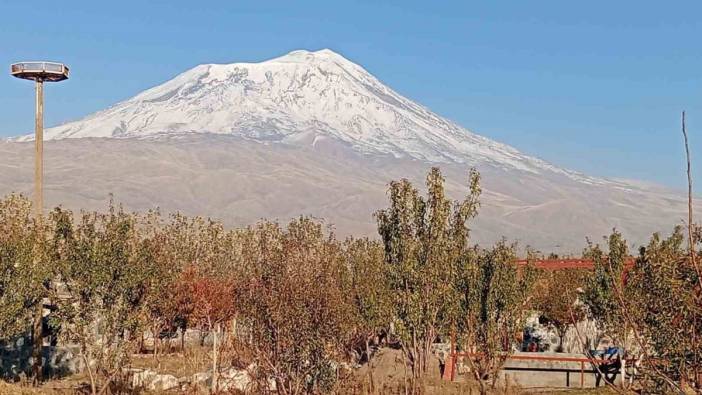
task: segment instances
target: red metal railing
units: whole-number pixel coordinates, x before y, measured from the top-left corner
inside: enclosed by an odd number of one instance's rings
[[[573,269],[594,269],[594,261],[587,259],[541,259],[531,261],[534,267],[538,269],[552,270]],[[624,266],[627,270],[634,266],[635,260],[632,256],[625,259]],[[521,259],[514,262],[520,267],[526,266],[529,262],[527,259]]]
[[[594,269],[594,262],[588,259],[574,258],[568,258],[564,259],[545,259],[535,260],[519,259],[514,262],[520,268],[532,264],[534,268],[545,270]],[[550,362],[573,362],[580,363],[580,377],[581,387],[584,386],[585,363],[601,365],[613,363],[616,360],[581,357],[567,357],[545,356],[509,355],[506,360],[520,360]],[[457,358],[461,356],[470,358],[481,355],[477,353],[461,353],[455,352],[455,343],[452,338],[451,344],[451,348],[444,372],[443,379],[452,381],[455,379]],[[624,264],[625,271],[622,275],[622,281],[626,282],[626,271],[630,270],[635,265],[635,258],[631,257],[626,257]]]
[[[617,361],[614,359],[607,359],[580,357],[565,357],[530,355],[510,355],[505,358],[509,360],[536,361],[545,362],[573,362],[580,363],[580,387],[584,389],[585,367],[585,363],[601,365],[608,365]],[[472,358],[480,356],[482,355],[479,353],[466,353],[452,352],[449,356],[449,358],[445,367],[443,378],[444,380],[455,381],[457,361],[458,357],[463,357]]]

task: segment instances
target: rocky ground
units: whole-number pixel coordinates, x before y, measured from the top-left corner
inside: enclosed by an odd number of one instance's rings
[[[128,383],[127,393],[164,394],[171,393],[208,394],[212,378],[207,349],[196,349],[181,353],[173,353],[156,358],[151,355],[140,355],[134,356],[131,366],[127,369]],[[339,393],[357,394],[404,394],[405,371],[401,351],[390,348],[381,348],[376,352],[371,365],[366,364],[352,371],[349,384],[341,389]],[[31,395],[90,394],[89,377],[83,373],[47,381],[37,389],[26,382],[8,383],[0,381],[0,395],[10,394]],[[438,358],[434,358],[432,365],[437,369],[432,369],[420,385],[423,395],[440,395],[479,394],[478,387],[475,382],[448,382],[441,380]],[[224,367],[219,380],[221,393],[231,394],[244,393],[252,378],[245,370],[234,367]],[[561,394],[607,394],[614,393],[606,388],[591,390],[542,390],[538,392],[502,387],[492,392],[492,394],[534,394],[538,393]]]

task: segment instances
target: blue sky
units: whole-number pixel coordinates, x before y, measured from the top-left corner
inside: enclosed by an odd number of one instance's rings
[[[363,66],[395,90],[476,132],[509,144],[562,166],[600,176],[650,180],[678,188],[685,186],[679,112],[686,108],[696,173],[702,181],[702,1],[490,1],[216,1],[96,1],[0,1],[0,66],[16,61],[44,59],[66,62],[72,69],[71,80],[46,87],[46,125],[53,125],[92,113],[160,83],[197,64],[264,60],[298,49],[331,48]],[[0,136],[12,136],[33,130],[33,95],[31,83],[0,75]],[[47,11],[36,12],[42,2]]]

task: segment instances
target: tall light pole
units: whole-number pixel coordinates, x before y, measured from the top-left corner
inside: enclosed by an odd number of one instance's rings
[[[68,67],[64,64],[51,62],[19,62],[11,65],[11,75],[23,79],[31,80],[35,81],[36,100],[35,125],[35,161],[34,184],[34,213],[37,220],[40,220],[43,209],[43,82],[56,82],[68,79],[69,73]]]
[[[23,79],[35,81],[36,106],[35,119],[35,159],[33,209],[37,225],[41,223],[43,210],[43,83],[63,81],[69,77],[69,68],[63,64],[50,62],[19,62],[11,65],[11,75]],[[32,334],[32,352],[33,362],[32,371],[35,383],[41,381],[42,373],[43,319],[43,299],[38,302],[34,315]]]

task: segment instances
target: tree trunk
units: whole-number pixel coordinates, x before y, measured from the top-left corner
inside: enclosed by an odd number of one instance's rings
[[[218,323],[213,333],[213,353],[212,362],[213,366],[212,371],[212,385],[211,392],[216,394],[218,386],[218,378],[219,374],[218,369],[218,343],[217,345],[218,339],[219,325]]]
[[[481,395],[485,395],[488,393],[487,390],[487,386],[484,380],[481,378],[479,381],[479,385],[480,393]]]
[[[408,381],[407,368],[408,360],[407,355],[404,359],[404,381],[404,385],[405,395],[408,395]]]
[[[43,380],[42,363],[43,333],[43,300],[41,297],[35,309],[33,320],[32,341],[32,355],[33,359],[32,370],[33,381],[34,385],[38,385]]]
[[[82,350],[82,355],[89,377],[91,389],[91,393],[92,395],[96,395],[97,394],[95,378],[91,368],[90,365],[90,361],[88,357],[86,355],[85,350]]]
[[[421,363],[421,358],[419,354],[419,348],[417,342],[416,332],[412,331],[412,358],[411,363],[412,361],[412,378],[415,379],[419,376],[419,367]]]
[[[369,369],[370,391],[371,395],[375,393],[375,387],[373,373],[373,368],[372,363],[369,346],[369,342],[367,337],[366,336],[365,343],[365,351]]]
[[[151,334],[152,332],[153,346],[153,356],[154,360],[158,360],[157,353],[158,355],[158,346],[157,325],[154,323],[152,323]]]
[[[105,382],[100,390],[97,395],[101,395],[105,393],[116,376],[120,373],[121,369],[116,369],[105,381]]]

